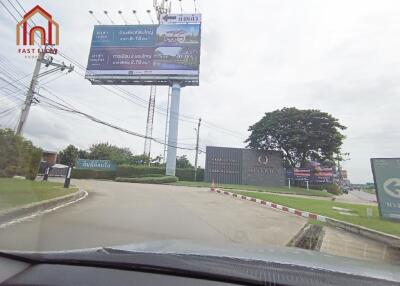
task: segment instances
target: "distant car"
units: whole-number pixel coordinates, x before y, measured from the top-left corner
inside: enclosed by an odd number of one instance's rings
[[[348,194],[349,193],[349,189],[347,188],[343,188],[342,191],[344,194]]]

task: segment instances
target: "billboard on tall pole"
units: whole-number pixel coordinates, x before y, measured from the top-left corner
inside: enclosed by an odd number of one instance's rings
[[[180,91],[181,87],[199,85],[200,48],[201,40],[201,14],[187,14],[165,14],[171,11],[155,5],[161,24],[151,25],[96,25],[94,28],[85,78],[95,85],[165,85],[172,88],[168,134],[168,148],[166,164],[166,175],[175,175],[179,116]]]
[[[182,24],[178,23],[155,25],[98,25],[94,27],[86,74],[86,78],[94,84],[102,84],[113,85],[117,84],[134,85],[170,85],[174,81],[180,82],[181,86],[194,85],[199,85],[200,46],[201,38],[201,23]]]

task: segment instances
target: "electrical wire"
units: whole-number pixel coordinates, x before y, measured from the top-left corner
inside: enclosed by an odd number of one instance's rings
[[[134,102],[134,101],[120,95],[119,96],[137,105],[147,108],[147,101],[134,94],[120,87],[113,87],[126,95],[139,101],[140,102]],[[239,135],[239,133],[203,120],[204,126],[210,128],[218,129],[228,135],[242,139],[244,138]],[[60,56],[72,62],[79,68],[86,71],[86,68],[81,64],[75,60],[65,54],[66,53],[59,52]],[[193,123],[197,123],[197,118],[192,117],[181,114],[179,120],[188,122]],[[160,112],[165,115],[166,111],[166,108],[161,106],[154,107]],[[18,22],[18,21],[11,11],[5,6],[3,2],[1,3],[6,9],[9,14]],[[18,0],[16,0],[20,8],[26,13],[26,11]],[[20,16],[21,14],[15,6],[10,3],[17,12]],[[111,91],[112,90],[104,86],[100,86],[106,90]],[[35,24],[33,20],[30,21]],[[85,77],[84,75],[80,74],[81,76]],[[74,71],[79,74],[75,69]],[[113,92],[114,94],[119,93]]]
[[[37,93],[37,95],[43,99],[45,99],[45,100],[41,102],[52,108],[76,114],[91,120],[92,121],[112,128],[123,132],[131,135],[147,139],[149,139],[157,143],[164,145],[164,142],[163,142],[156,138],[146,136],[137,132],[132,131],[107,122],[95,117],[91,115],[78,110],[72,109],[67,106],[53,100],[47,97]],[[179,149],[184,150],[195,150],[195,148],[188,148],[166,144],[165,145]]]

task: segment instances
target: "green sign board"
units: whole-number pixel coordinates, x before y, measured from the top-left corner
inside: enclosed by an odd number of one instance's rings
[[[383,218],[400,220],[400,158],[371,158],[371,164],[379,207],[380,214]]]
[[[77,159],[75,166],[76,169],[85,169],[100,170],[115,171],[117,166],[115,162],[108,160],[97,160],[81,159]]]

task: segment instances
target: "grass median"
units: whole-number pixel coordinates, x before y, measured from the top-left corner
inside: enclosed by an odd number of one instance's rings
[[[277,194],[260,193],[244,191],[235,191],[231,190],[232,192],[243,195],[279,204],[293,208],[326,216],[335,219],[343,221],[393,235],[400,236],[400,223],[383,220],[379,217],[378,208],[375,206],[361,205],[357,204],[341,203],[328,200],[309,199],[300,197],[281,196]],[[354,214],[352,215],[340,214],[340,211],[333,209],[333,207],[347,209],[347,213]],[[372,217],[367,217],[367,208],[372,208]]]
[[[261,192],[276,193],[286,194],[301,195],[309,196],[324,197],[331,197],[332,195],[326,192],[318,190],[308,190],[304,188],[291,187],[290,189],[287,187],[266,187],[250,185],[246,185],[224,184],[216,184],[216,187],[221,188],[228,190],[241,190]],[[182,186],[199,187],[210,187],[210,182],[197,182],[183,181],[179,181],[171,184],[174,185]]]
[[[77,189],[75,188],[64,189],[62,183],[34,181],[20,179],[0,178],[0,211],[3,210],[31,203],[38,202],[66,195],[77,191]]]

